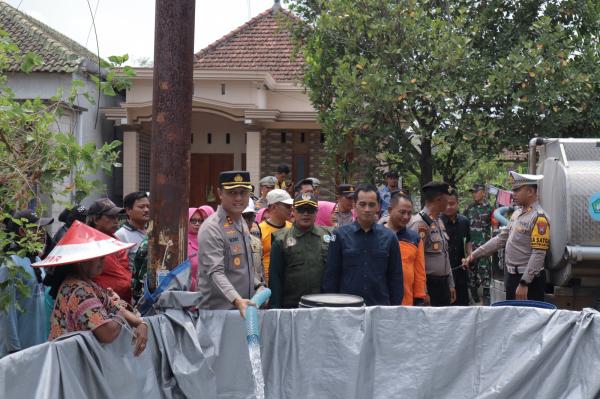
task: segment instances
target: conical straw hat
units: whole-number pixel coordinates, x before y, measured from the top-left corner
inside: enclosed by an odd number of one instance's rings
[[[128,249],[134,246],[134,243],[124,243],[78,221],[75,221],[56,246],[44,260],[31,265],[35,267],[49,267],[60,266],[90,260]]]

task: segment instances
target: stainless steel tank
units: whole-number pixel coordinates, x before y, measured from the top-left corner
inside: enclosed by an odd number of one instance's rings
[[[537,173],[545,175],[539,188],[541,205],[548,215],[551,228],[551,245],[546,265],[552,282],[556,286],[567,285],[573,279],[578,279],[581,286],[600,287],[600,139],[532,139],[533,147],[539,145],[540,152]]]

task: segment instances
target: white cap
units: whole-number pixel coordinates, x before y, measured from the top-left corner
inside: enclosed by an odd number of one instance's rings
[[[320,180],[316,178],[312,177],[308,177],[307,179],[312,181],[313,185],[313,187],[319,187],[321,184]]]
[[[512,189],[514,190],[523,186],[528,185],[537,185],[539,181],[543,179],[543,175],[520,174],[511,170],[509,173],[509,181],[512,185]]]
[[[250,213],[256,213],[255,205],[253,199],[251,198],[250,197],[247,208],[242,212],[243,214]]]
[[[292,205],[293,203],[293,199],[292,199],[287,191],[280,189],[274,189],[269,192],[266,197],[268,205],[272,205],[280,202],[285,204]]]

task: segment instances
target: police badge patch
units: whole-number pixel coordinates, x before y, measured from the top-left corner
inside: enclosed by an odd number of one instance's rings
[[[326,243],[330,243],[331,241],[331,236],[329,235],[324,235],[323,237],[323,241]]]
[[[297,242],[295,238],[290,236],[290,237],[287,238],[286,243],[288,247],[290,247],[295,246]]]

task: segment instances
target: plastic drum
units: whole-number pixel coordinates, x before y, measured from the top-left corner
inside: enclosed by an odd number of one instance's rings
[[[344,294],[309,294],[301,297],[299,304],[300,308],[334,307],[364,307],[364,299],[360,296]]]
[[[538,301],[532,300],[505,300],[507,301],[502,301],[491,304],[492,307],[505,306],[533,307],[538,308],[554,310],[558,308],[553,304],[545,302]]]

